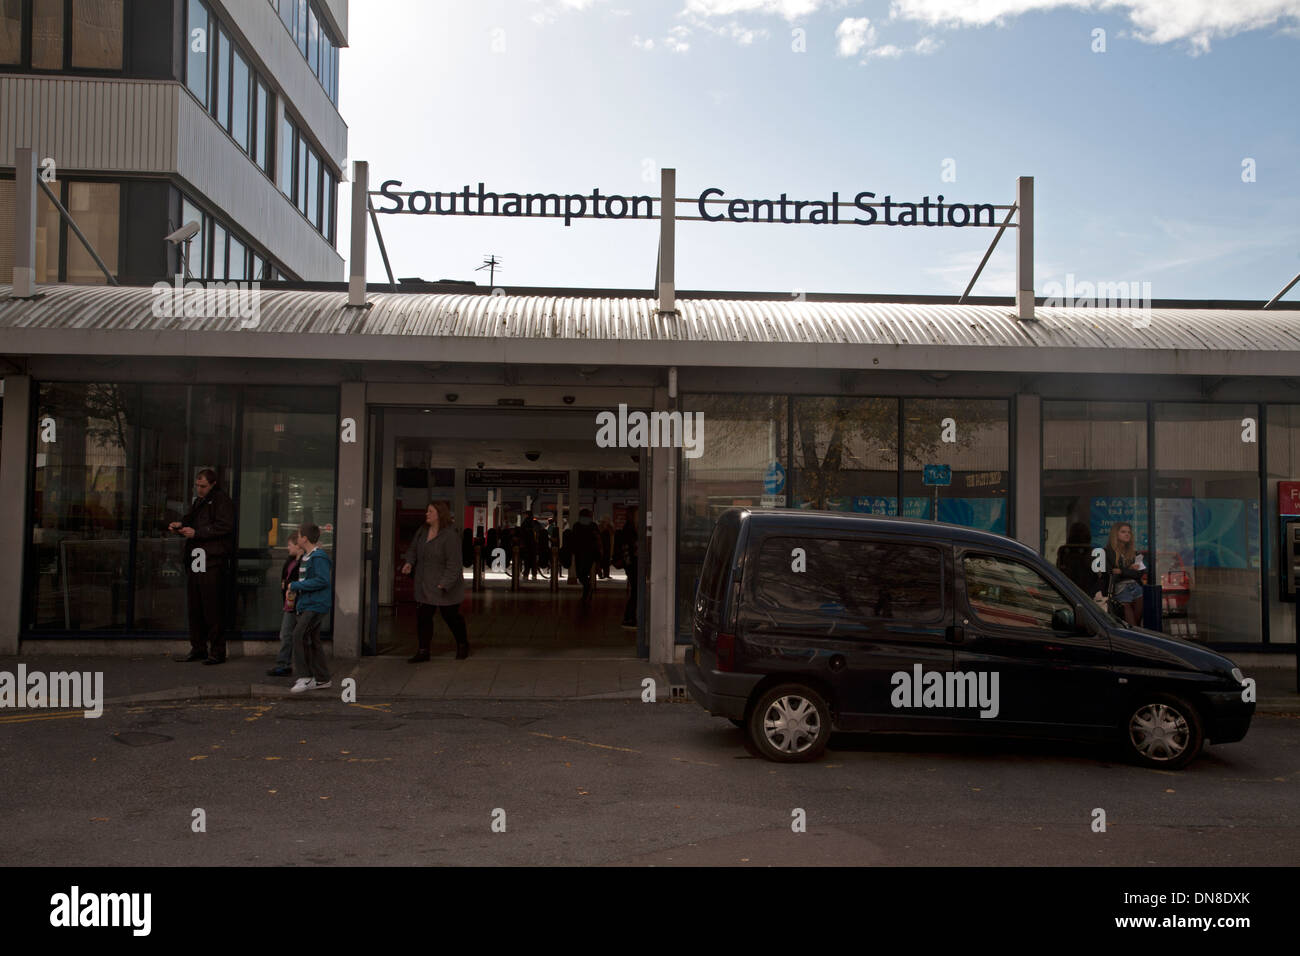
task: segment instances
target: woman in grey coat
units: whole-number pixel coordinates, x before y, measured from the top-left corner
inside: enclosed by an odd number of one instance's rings
[[[456,660],[468,658],[467,628],[459,609],[464,597],[461,546],[447,502],[437,502],[427,505],[426,522],[417,532],[406,554],[402,573],[411,574],[414,570],[414,591],[417,604],[417,627],[418,651],[408,661],[415,663],[429,661],[435,611],[440,612],[453,634],[457,645]]]

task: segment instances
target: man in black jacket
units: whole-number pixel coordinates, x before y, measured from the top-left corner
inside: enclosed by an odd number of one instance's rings
[[[578,521],[568,532],[568,549],[575,562],[578,578],[583,585],[582,601],[590,601],[593,591],[592,571],[600,553],[600,544],[590,510],[583,508],[579,513]]]
[[[201,660],[206,664],[220,664],[226,660],[226,648],[221,629],[227,565],[233,549],[234,508],[231,498],[217,486],[218,476],[212,468],[199,471],[194,487],[196,499],[188,513],[179,521],[169,523],[169,530],[185,538],[190,639],[192,648],[188,657],[180,659],[187,662]],[[204,551],[202,571],[193,570],[198,557],[193,552],[200,547]]]

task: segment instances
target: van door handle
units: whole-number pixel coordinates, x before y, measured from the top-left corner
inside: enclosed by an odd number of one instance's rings
[[[950,625],[946,628],[945,637],[949,643],[962,643],[965,639],[965,631],[964,626],[958,625]]]

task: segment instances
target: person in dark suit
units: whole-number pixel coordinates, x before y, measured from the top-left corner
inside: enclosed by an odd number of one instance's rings
[[[600,555],[600,544],[595,524],[593,523],[590,510],[583,508],[579,513],[578,521],[570,530],[568,536],[568,550],[575,562],[578,579],[583,583],[582,601],[588,601],[592,598],[593,588],[593,568]]]
[[[222,628],[222,615],[226,592],[227,566],[233,550],[234,510],[232,499],[218,486],[218,477],[214,469],[203,469],[197,475],[194,486],[196,498],[189,512],[180,520],[169,523],[169,530],[186,539],[184,561],[187,572],[188,609],[191,652],[187,657],[178,659],[185,662],[198,661],[211,665],[225,663],[226,649]],[[195,548],[204,551],[202,570],[195,570]]]
[[[1087,594],[1091,597],[1099,588],[1099,574],[1092,570],[1093,561],[1091,535],[1088,525],[1081,522],[1074,522],[1069,527],[1066,543],[1058,548],[1056,564],[1058,568]]]

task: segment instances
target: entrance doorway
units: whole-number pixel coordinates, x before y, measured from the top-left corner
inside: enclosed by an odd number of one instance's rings
[[[533,657],[611,658],[646,657],[644,578],[649,565],[643,520],[637,519],[639,561],[631,585],[621,559],[620,530],[634,512],[643,512],[648,462],[634,449],[597,447],[592,410],[446,407],[434,409],[388,408],[372,409],[376,437],[370,494],[373,516],[369,567],[367,653],[408,657],[415,649],[416,605],[412,577],[400,573],[412,542],[424,526],[426,506],[433,501],[446,501],[457,524],[466,597],[462,604],[472,655],[510,658]],[[593,524],[599,549],[591,571],[591,597],[583,601],[574,531],[581,517]],[[435,621],[433,657],[453,655],[454,643],[442,619]],[[638,594],[630,609],[636,624],[624,627],[631,586]]]

